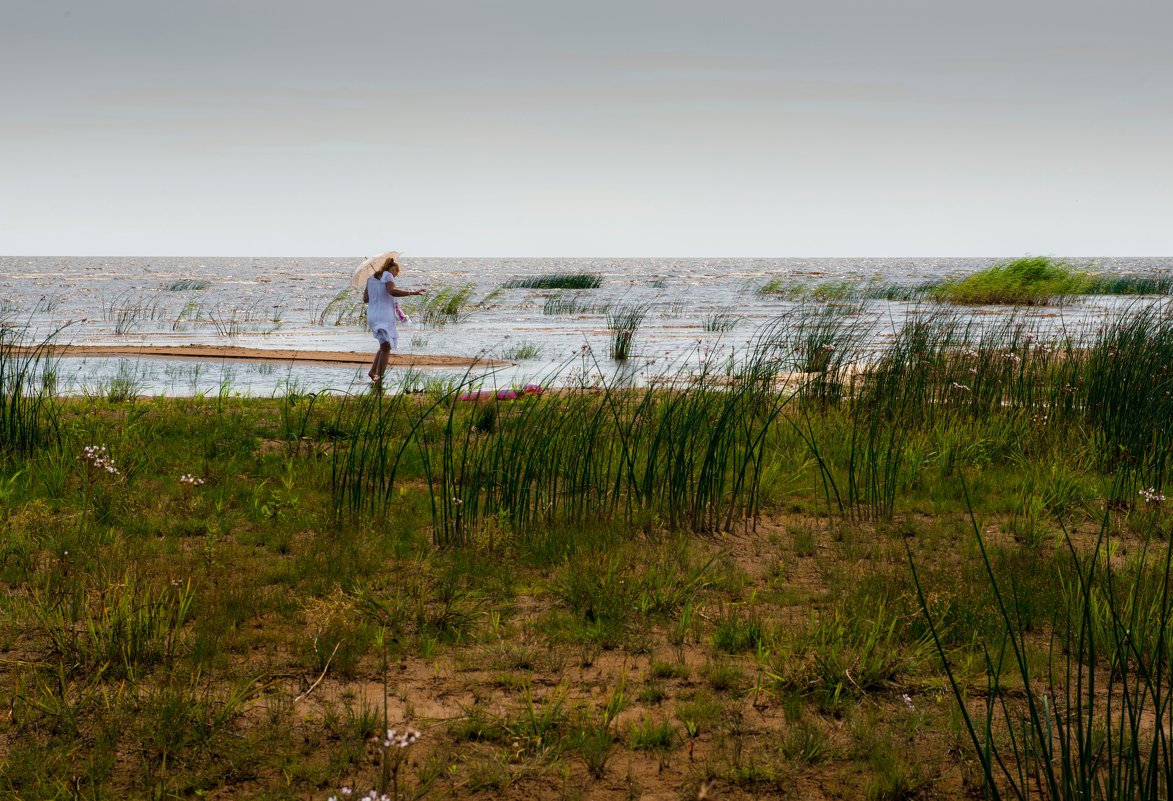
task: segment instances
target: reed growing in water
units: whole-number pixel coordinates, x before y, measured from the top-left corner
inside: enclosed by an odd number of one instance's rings
[[[575,290],[599,288],[603,279],[600,273],[559,272],[544,275],[520,278],[507,281],[502,285],[502,289],[515,289],[520,288],[550,290],[559,289],[570,289]]]

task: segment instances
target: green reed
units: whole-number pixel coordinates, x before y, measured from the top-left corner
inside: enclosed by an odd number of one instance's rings
[[[472,283],[454,287],[443,287],[424,296],[401,302],[404,309],[421,324],[439,327],[444,325],[456,323],[463,319],[475,304],[471,300],[476,286]]]
[[[345,399],[335,426],[343,432],[334,449],[333,486],[338,513],[384,515],[414,477],[422,477],[438,545],[461,545],[491,521],[517,533],[556,523],[621,519],[636,522],[654,517],[668,527],[702,531],[726,530],[757,515],[767,436],[787,398],[774,392],[750,366],[730,379],[710,366],[671,389],[633,389],[604,381],[597,386],[573,386],[553,393],[498,400],[495,392],[472,395],[473,380],[435,398],[417,399],[377,394]],[[589,356],[583,356],[582,370],[590,370]]]
[[[1163,486],[1173,440],[1173,317],[1168,302],[1128,307],[1104,326],[1090,345],[1082,353],[1068,385],[1083,401],[1085,418],[1096,433],[1104,467],[1133,471],[1141,481],[1157,488]]]
[[[1016,614],[1018,587],[999,575],[971,510],[971,524],[992,593],[1000,627],[1000,640],[981,642],[987,676],[982,709],[975,712],[945,644],[939,622],[932,614],[910,550],[909,561],[922,612],[983,775],[983,792],[987,798],[1074,798],[1111,800],[1173,798],[1173,744],[1168,737],[1173,718],[1170,666],[1173,653],[1173,551],[1162,541],[1151,560],[1149,545],[1123,570],[1108,557],[1110,513],[1106,514],[1092,552],[1082,555],[1066,536],[1067,560],[1061,567],[1061,580],[1068,599],[1066,613],[1058,612],[1050,627],[1052,641],[1044,665],[1031,656],[1029,625]]]
[[[543,306],[543,314],[552,315],[606,314],[609,310],[611,304],[592,302],[577,294],[567,295],[563,293],[556,293],[546,297]]]
[[[733,330],[741,319],[735,312],[734,307],[725,307],[702,315],[702,330],[710,332],[727,332]]]
[[[142,292],[137,292],[128,290],[113,297],[102,305],[103,321],[113,324],[115,334],[120,335],[127,334],[144,322],[158,322],[166,320],[170,313],[162,306],[158,297]]]
[[[932,292],[935,298],[949,303],[967,305],[1044,305],[1055,304],[1075,295],[1088,294],[1091,284],[1087,275],[1062,262],[1045,257],[1026,257],[996,265],[962,278],[944,282]]]
[[[210,281],[199,279],[182,279],[165,284],[164,289],[167,291],[180,291],[205,290],[210,287]]]
[[[543,351],[543,347],[539,343],[528,341],[521,341],[502,348],[502,358],[511,361],[516,361],[539,358]]]
[[[1089,294],[1104,295],[1173,295],[1173,276],[1166,273],[1160,273],[1156,275],[1122,274],[1095,274],[1090,277],[1088,290]]]
[[[843,279],[819,281],[772,279],[752,290],[757,294],[765,296],[775,296],[797,301],[817,301],[822,302],[872,300],[903,301],[923,301],[931,297],[941,285],[941,280],[925,281],[910,285],[873,279]]]
[[[325,305],[320,313],[313,317],[316,323],[321,326],[331,325],[336,326],[363,324],[365,320],[366,306],[360,296],[348,288],[340,291]]]
[[[60,440],[57,408],[54,401],[53,386],[47,377],[51,374],[50,346],[56,332],[38,343],[29,344],[25,329],[0,320],[0,456],[17,455],[28,455],[40,448]]]
[[[864,315],[851,322],[839,312],[818,306],[799,310],[774,337],[805,378],[799,389],[804,420],[793,422],[815,457],[823,477],[828,502],[846,513],[884,519],[892,517],[898,490],[911,479],[915,466],[906,458],[910,448],[922,450],[924,437],[941,437],[978,419],[1005,421],[1008,425],[1023,426],[1032,421],[1057,426],[1072,425],[1070,396],[1058,386],[1074,346],[1042,341],[1034,330],[1012,318],[985,328],[954,312],[937,309],[915,310],[878,351],[865,352],[863,344],[872,334],[874,323]]]
[[[545,275],[513,279],[503,284],[501,289],[512,289],[521,288],[550,290],[551,289],[593,289],[602,286],[602,273],[597,273],[558,272]]]
[[[426,484],[438,542],[462,543],[489,519],[515,532],[558,521],[655,518],[671,528],[720,531],[756,514],[762,475],[773,475],[779,425],[808,450],[828,504],[843,514],[866,519],[891,520],[902,491],[914,482],[926,458],[952,465],[972,444],[963,435],[979,422],[994,440],[1018,450],[1049,449],[1086,430],[1106,457],[1101,464],[1160,492],[1170,449],[1169,318],[1154,307],[1124,316],[1107,327],[1044,339],[1032,324],[1013,318],[983,325],[952,310],[916,309],[878,351],[865,348],[876,321],[860,307],[845,309],[811,304],[763,329],[744,358],[719,365],[709,360],[694,374],[664,375],[641,390],[623,386],[622,381],[579,382],[555,395],[499,401],[489,391],[474,401],[460,400],[475,383],[469,380],[420,402],[377,395],[348,400],[342,427],[350,431],[335,450],[335,497],[338,511],[386,513],[397,480],[420,475]],[[583,356],[582,375],[590,373],[589,356]]]
[[[606,317],[606,325],[612,336],[610,354],[613,359],[620,361],[627,359],[631,352],[631,348],[635,334],[643,322],[651,308],[651,304],[644,302],[618,303],[608,311]]]

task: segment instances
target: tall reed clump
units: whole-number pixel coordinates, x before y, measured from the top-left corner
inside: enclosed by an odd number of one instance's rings
[[[46,379],[49,368],[51,336],[36,344],[27,344],[25,330],[0,320],[0,457],[7,455],[27,455],[52,442],[59,442],[58,412],[51,382]]]
[[[521,288],[550,290],[555,289],[594,289],[602,286],[602,275],[598,273],[557,272],[545,275],[513,279],[503,284],[501,289],[510,289]]]
[[[550,524],[621,520],[639,523],[654,520],[669,527],[703,531],[723,530],[756,517],[768,436],[786,400],[749,370],[730,381],[708,369],[673,390],[627,388],[608,384],[499,401],[494,393],[469,393],[467,385],[427,401],[373,396],[346,399],[336,427],[345,431],[335,448],[333,484],[337,512],[385,514],[416,479],[422,479],[432,512],[435,541],[442,546],[466,544],[484,525],[504,525],[516,533],[534,532]]]
[[[472,283],[454,287],[445,287],[420,298],[402,302],[404,309],[422,324],[437,327],[458,322],[466,316],[473,305],[471,298],[476,287]]]
[[[129,333],[144,321],[157,322],[168,319],[168,312],[161,304],[158,296],[128,290],[103,303],[102,308],[103,321],[113,324],[115,334],[121,335]]]
[[[339,291],[314,318],[317,325],[347,326],[365,323],[366,305],[362,300],[361,295],[356,295],[350,288]]]
[[[1094,274],[1089,279],[1088,293],[1099,295],[1173,295],[1173,275],[1162,273],[1154,275],[1126,274]]]
[[[636,332],[643,322],[651,307],[649,303],[634,302],[618,304],[609,310],[606,317],[606,325],[612,336],[610,352],[612,358],[618,361],[626,360],[631,353],[631,347]]]
[[[807,380],[799,390],[805,419],[796,423],[822,472],[827,502],[848,515],[884,519],[892,517],[899,489],[912,478],[916,465],[907,457],[914,442],[919,450],[928,438],[947,438],[976,420],[995,420],[1021,431],[1033,420],[1050,420],[1058,410],[1072,410],[1070,397],[1055,385],[1071,347],[1041,342],[1028,326],[1013,319],[983,329],[958,313],[946,309],[915,310],[882,349],[865,355],[861,344],[868,336],[868,322],[862,318],[854,328],[833,313],[808,313],[790,328],[788,343],[796,367],[807,368]]]
[[[944,282],[933,291],[933,297],[953,304],[970,305],[1043,305],[1057,302],[1074,295],[1087,294],[1092,285],[1089,277],[1066,264],[1046,257],[1027,257],[996,265],[963,278]]]
[[[997,575],[977,522],[972,528],[991,589],[1000,626],[1000,639],[982,645],[987,678],[980,705],[971,699],[944,644],[944,634],[926,598],[933,588],[922,587],[910,551],[909,559],[920,605],[982,773],[983,794],[986,798],[1119,799],[1173,798],[1173,744],[1169,737],[1173,716],[1170,662],[1173,652],[1173,552],[1166,543],[1143,551],[1121,567],[1108,558],[1108,519],[1089,555],[1079,553],[1067,537],[1067,559],[1060,576],[1068,599],[1067,614],[1058,613],[1051,627],[1051,642],[1040,665],[1038,639],[1015,613],[1016,588]]]
[[[1173,441],[1173,307],[1168,302],[1128,308],[1106,324],[1083,354],[1083,361],[1073,366],[1078,371],[1068,380],[1071,387],[1079,389],[1087,419],[1098,435],[1101,456],[1106,468],[1121,468],[1134,473],[1141,482],[1159,489],[1163,486]]]

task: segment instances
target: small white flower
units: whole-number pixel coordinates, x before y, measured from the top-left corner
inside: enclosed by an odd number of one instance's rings
[[[911,698],[908,693],[903,693],[901,697],[904,704],[910,710],[915,710],[915,707]]]
[[[1159,504],[1165,500],[1165,496],[1161,493],[1157,491],[1153,486],[1149,488],[1140,490],[1139,495],[1147,502],[1153,504]]]

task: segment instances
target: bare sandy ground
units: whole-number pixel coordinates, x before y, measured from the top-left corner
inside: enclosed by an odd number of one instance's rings
[[[294,363],[364,367],[370,365],[374,353],[265,349],[230,346],[192,345],[176,346],[119,346],[57,345],[41,351],[56,356],[74,357],[85,356],[168,358],[213,361],[223,360]],[[390,367],[437,367],[458,368],[471,366],[500,367],[510,363],[497,360],[477,359],[462,356],[422,354],[400,354],[392,352],[389,363]]]

